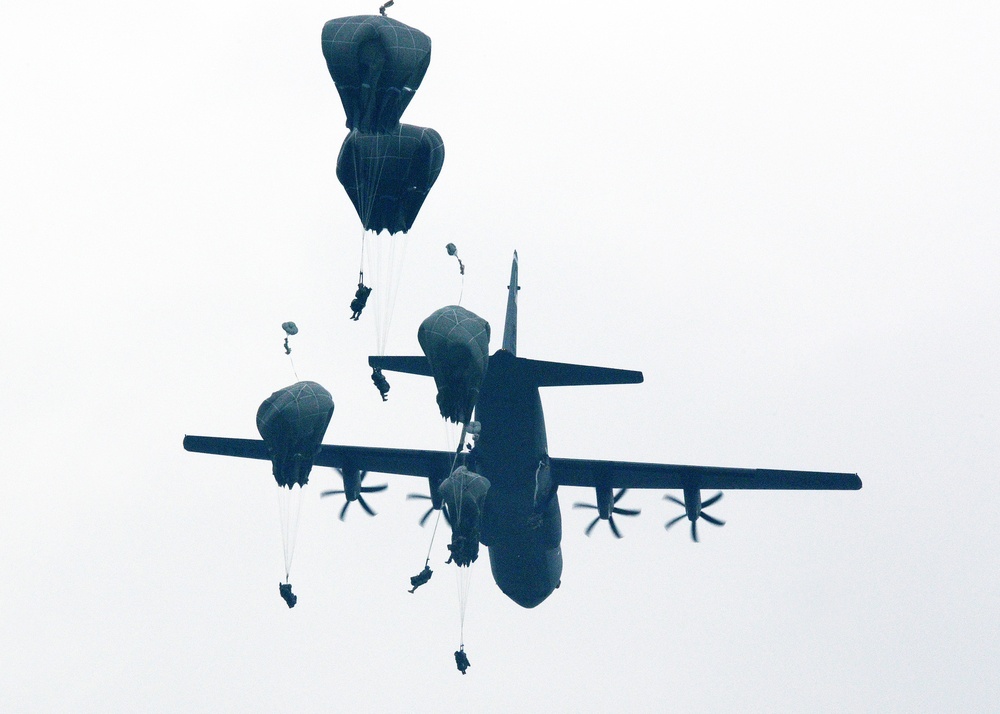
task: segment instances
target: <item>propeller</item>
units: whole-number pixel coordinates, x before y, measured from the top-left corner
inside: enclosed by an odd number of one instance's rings
[[[324,497],[337,494],[344,494],[346,499],[345,503],[340,512],[339,517],[341,521],[345,520],[346,512],[352,501],[357,501],[370,516],[375,516],[376,512],[369,506],[362,494],[383,491],[387,489],[387,484],[375,486],[363,486],[362,483],[368,472],[355,470],[337,468],[343,479],[345,489],[324,491],[320,495]]]
[[[424,527],[427,521],[435,509],[433,503],[432,504],[420,519],[418,524],[422,527]],[[425,500],[432,501],[431,497],[423,494],[412,493],[407,495],[407,500]]]
[[[723,494],[721,491],[702,503],[700,499],[700,490],[694,489],[685,489],[685,501],[668,494],[663,497],[685,508],[685,513],[665,523],[665,529],[669,529],[673,525],[686,517],[691,521],[691,534],[694,542],[698,542],[696,525],[699,518],[717,526],[722,526],[726,523],[704,512],[705,508],[709,507],[722,498]]]
[[[600,520],[607,520],[610,528],[616,538],[623,537],[614,520],[614,515],[629,516],[637,516],[642,512],[638,509],[627,509],[621,508],[616,505],[628,490],[623,488],[611,499],[609,489],[606,494],[602,500],[602,492],[598,490],[598,504],[575,503],[573,508],[581,508],[594,509],[598,511],[598,515],[588,526],[585,530],[585,535],[590,536],[593,529]]]

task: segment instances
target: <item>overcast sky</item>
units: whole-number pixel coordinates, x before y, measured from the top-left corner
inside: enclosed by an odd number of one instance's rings
[[[861,492],[727,492],[694,545],[684,525],[663,531],[680,509],[656,492],[631,491],[621,505],[643,508],[617,542],[603,525],[586,538],[588,491],[563,489],[563,586],[535,610],[523,610],[498,591],[485,558],[474,566],[464,637],[473,668],[462,678],[451,659],[460,639],[456,588],[441,531],[433,547],[434,579],[414,595],[405,592],[431,542],[407,493],[427,490],[417,478],[370,476],[390,489],[371,497],[376,519],[354,507],[341,524],[338,501],[317,495],[340,484],[335,471],[317,468],[306,491],[291,581],[301,601],[290,612],[277,596],[284,571],[274,483],[267,464],[183,452],[184,433],[256,438],[255,411],[265,396],[296,380],[281,347],[283,320],[299,323],[293,354],[299,377],[322,382],[337,403],[327,443],[447,449],[430,379],[395,375],[388,404],[369,383],[366,356],[376,348],[372,316],[347,320],[358,267],[359,221],[334,172],[345,116],[321,54],[320,31],[328,18],[376,12],[378,3],[12,2],[0,9],[0,293],[3,309],[3,499],[0,504],[0,709],[7,711],[216,711],[447,710],[992,711],[998,700],[1000,570],[996,520],[1000,459],[1000,246],[1000,6],[993,2],[526,3],[399,0],[389,14],[433,38],[433,61],[403,121],[439,130],[448,156],[410,235],[388,352],[416,355],[418,322],[463,290],[445,243],[455,242],[468,269],[461,304],[490,320],[498,348],[511,254],[521,255],[519,355],[644,370],[645,384],[543,391],[552,456],[858,472]]]

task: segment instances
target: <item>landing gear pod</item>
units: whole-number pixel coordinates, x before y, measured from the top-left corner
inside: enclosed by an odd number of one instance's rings
[[[488,364],[490,331],[489,323],[465,308],[458,306],[447,306],[436,311],[423,322],[418,331],[418,341],[431,366],[438,392],[437,399],[441,415],[452,422],[465,424],[470,420]]]
[[[334,404],[330,393],[316,382],[303,381],[277,391],[263,402],[257,412],[257,427],[271,457],[274,476],[279,486],[290,488],[296,484],[305,485],[334,410]]]

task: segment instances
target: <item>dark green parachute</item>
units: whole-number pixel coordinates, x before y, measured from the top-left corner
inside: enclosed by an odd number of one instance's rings
[[[451,475],[442,481],[438,489],[447,512],[449,523],[452,529],[452,541],[449,547],[452,559],[458,566],[468,566],[478,558],[478,551],[481,516],[487,494],[491,485],[489,480],[478,474],[470,471],[464,466],[459,466]]]
[[[348,194],[365,229],[380,233],[385,229],[391,234],[408,231],[442,168],[444,159],[444,146],[440,135],[433,129],[401,124],[388,133],[372,134],[354,130],[346,138],[341,148],[337,163],[337,176]]]
[[[394,128],[422,80],[430,62],[431,39],[420,31],[387,17],[362,15],[333,19],[325,24],[322,34],[322,48],[330,74],[338,89],[347,118],[347,128],[368,132],[387,132]]]
[[[422,322],[418,330],[418,341],[430,364],[438,391],[437,400],[441,415],[452,422],[465,424],[470,420],[488,364],[489,354],[490,327],[488,322],[461,306],[447,306],[436,311]]]
[[[302,381],[275,392],[262,403],[257,413],[257,427],[271,457],[274,476],[279,486],[291,489],[294,484],[305,485],[334,410],[334,404],[330,393],[316,382]]]

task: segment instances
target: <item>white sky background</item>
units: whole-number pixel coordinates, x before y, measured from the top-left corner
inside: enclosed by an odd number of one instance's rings
[[[412,478],[371,476],[391,489],[372,498],[376,519],[317,496],[340,482],[333,470],[316,469],[305,499],[292,580],[301,602],[289,612],[276,593],[284,568],[270,465],[183,452],[184,433],[255,437],[254,412],[267,394],[293,381],[278,325],[292,318],[302,331],[292,342],[299,376],[324,383],[337,403],[327,442],[444,449],[431,380],[393,375],[390,402],[381,403],[364,361],[376,342],[371,317],[347,321],[358,261],[358,219],[334,172],[345,120],[318,41],[326,19],[376,11],[372,3],[12,3],[0,9],[0,233],[2,237],[4,498],[0,506],[0,708],[6,711],[170,711],[489,710],[990,711],[998,702],[998,542],[1000,267],[1000,10],[994,2],[634,3],[469,3],[399,0],[389,14],[433,37],[433,62],[403,121],[438,129],[447,145],[446,164],[412,231],[389,352],[415,354],[418,321],[459,294],[456,266],[442,246],[455,241],[468,268],[463,304],[490,320],[498,347],[511,251],[521,254],[520,355],[644,370],[645,385],[543,391],[553,456],[859,472],[865,489],[849,493],[731,492],[709,512],[729,522],[691,543],[685,522],[664,533],[663,523],[680,512],[659,493],[630,492],[622,504],[644,509],[616,542],[602,524],[586,539],[587,514],[570,508],[593,493],[564,489],[564,584],[536,610],[523,610],[498,592],[484,557],[475,567],[464,637],[473,667],[465,678],[453,669],[459,619],[453,572],[442,564],[447,533],[437,535],[431,584],[409,596],[407,579],[421,568],[431,532],[415,525],[423,509],[403,496],[427,488]]]

